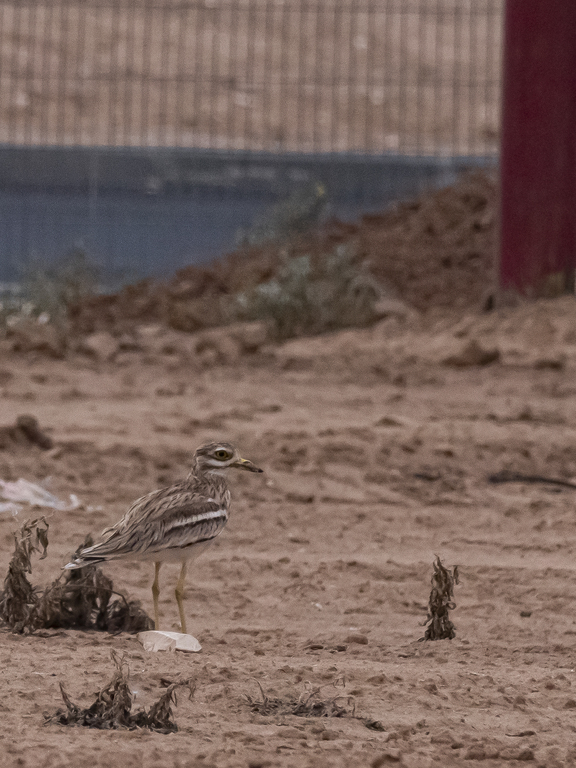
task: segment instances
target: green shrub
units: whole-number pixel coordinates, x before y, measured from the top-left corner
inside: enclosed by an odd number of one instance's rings
[[[34,307],[37,314],[44,312],[54,319],[65,315],[69,307],[78,302],[83,298],[96,292],[97,288],[97,271],[83,250],[74,249],[50,265],[32,261],[25,269],[23,283],[23,292],[27,299]]]
[[[381,293],[380,286],[356,261],[350,247],[338,246],[333,252],[315,261],[309,255],[287,258],[276,277],[236,297],[236,316],[248,320],[270,320],[275,337],[282,339],[306,335],[314,335],[348,327],[366,326],[376,319],[375,304]]]
[[[295,236],[307,233],[317,225],[324,210],[327,200],[326,190],[323,184],[314,181],[296,190],[286,197],[273,205],[258,218],[248,230],[240,230],[237,237],[238,244],[243,247],[261,245],[265,243],[280,243],[288,241]]]
[[[41,318],[41,322],[59,322],[65,318],[69,308],[84,297],[97,292],[97,270],[82,250],[74,249],[51,264],[37,260],[30,260],[23,269],[20,285],[4,292],[0,300],[0,325],[13,324],[21,318],[30,317]]]

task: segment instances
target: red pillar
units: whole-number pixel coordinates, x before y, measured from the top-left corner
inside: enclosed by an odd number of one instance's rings
[[[568,286],[576,265],[576,0],[506,0],[502,133],[500,167],[501,179],[500,288],[530,295],[545,294],[553,283],[562,283],[564,276],[569,276],[564,285]]]

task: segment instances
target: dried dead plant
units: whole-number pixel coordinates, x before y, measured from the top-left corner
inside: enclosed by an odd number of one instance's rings
[[[257,682],[261,696],[259,700],[247,695],[246,698],[252,711],[263,715],[278,714],[289,714],[301,717],[355,717],[355,703],[353,697],[339,694],[332,696],[324,697],[321,692],[328,687],[335,688],[339,685],[344,685],[343,680],[339,678],[334,682],[324,686],[314,687],[308,684],[299,696],[285,699],[268,697],[258,680]]]
[[[27,576],[32,573],[31,560],[33,552],[41,552],[40,559],[46,558],[48,543],[48,531],[49,525],[44,516],[33,520],[26,520],[19,531],[14,534],[15,548],[4,583],[4,588],[0,595],[0,620],[6,624],[11,629],[17,632],[31,631],[35,625],[35,617],[39,598],[37,590],[31,584]]]
[[[103,573],[98,566],[88,566],[80,570],[65,571],[43,591],[33,586],[26,576],[32,572],[31,555],[42,548],[41,558],[45,557],[48,544],[48,524],[44,517],[31,521],[26,521],[15,537],[15,549],[4,584],[4,589],[0,595],[0,618],[11,630],[21,633],[31,633],[39,629],[59,628],[92,629],[115,633],[123,631],[133,633],[153,628],[153,623],[138,601],[130,600],[123,594],[115,591],[112,580]],[[91,544],[91,537],[86,538],[79,550]]]
[[[113,581],[100,570],[99,566],[93,565],[81,569],[64,571],[43,593],[38,601],[37,612],[37,626],[44,628],[73,628],[92,629],[114,633],[123,631],[132,633],[153,629],[153,622],[143,609],[138,601],[130,600],[124,595],[114,590]],[[77,551],[77,552],[93,543],[89,535]]]
[[[455,638],[455,627],[449,616],[449,611],[454,609],[456,605],[453,600],[454,594],[454,586],[459,583],[459,575],[457,565],[451,571],[445,567],[438,556],[433,564],[432,589],[430,594],[427,619],[424,623],[428,625],[424,636],[421,640],[430,640],[451,639]]]
[[[177,731],[178,727],[173,716],[172,705],[176,704],[176,689],[188,687],[190,699],[194,693],[195,687],[191,678],[172,683],[160,697],[148,710],[142,708],[132,713],[132,695],[129,685],[129,667],[125,655],[119,656],[112,650],[112,660],[115,666],[115,672],[110,682],[99,691],[94,702],[86,709],[72,702],[61,682],[60,688],[65,707],[59,709],[52,715],[45,715],[45,723],[72,726],[80,726],[98,729],[130,729],[144,728],[162,733],[171,733]]]

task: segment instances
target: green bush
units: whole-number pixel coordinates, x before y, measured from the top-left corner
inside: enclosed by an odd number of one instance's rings
[[[41,318],[44,322],[58,322],[64,320],[69,308],[84,297],[97,292],[97,270],[82,250],[76,249],[50,264],[38,260],[30,260],[22,271],[21,281],[17,288],[4,293],[0,302],[0,324],[12,324],[25,317]]]
[[[347,327],[367,326],[376,319],[375,304],[381,294],[380,286],[356,261],[350,247],[338,246],[332,253],[313,261],[309,255],[287,258],[276,277],[236,297],[237,317],[248,320],[268,320],[277,339],[319,334]]]
[[[267,243],[282,243],[288,241],[293,237],[307,233],[318,224],[327,203],[327,196],[325,186],[317,181],[301,187],[273,205],[258,218],[249,229],[239,231],[237,238],[238,243],[241,247],[258,246]]]

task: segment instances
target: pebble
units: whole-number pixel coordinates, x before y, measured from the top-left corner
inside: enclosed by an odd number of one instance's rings
[[[354,643],[364,645],[368,645],[368,636],[361,634],[354,633],[348,635],[345,639],[344,643]]]
[[[389,749],[374,759],[371,764],[372,768],[380,768],[383,766],[393,763],[399,763],[402,759],[402,755],[399,749]]]

